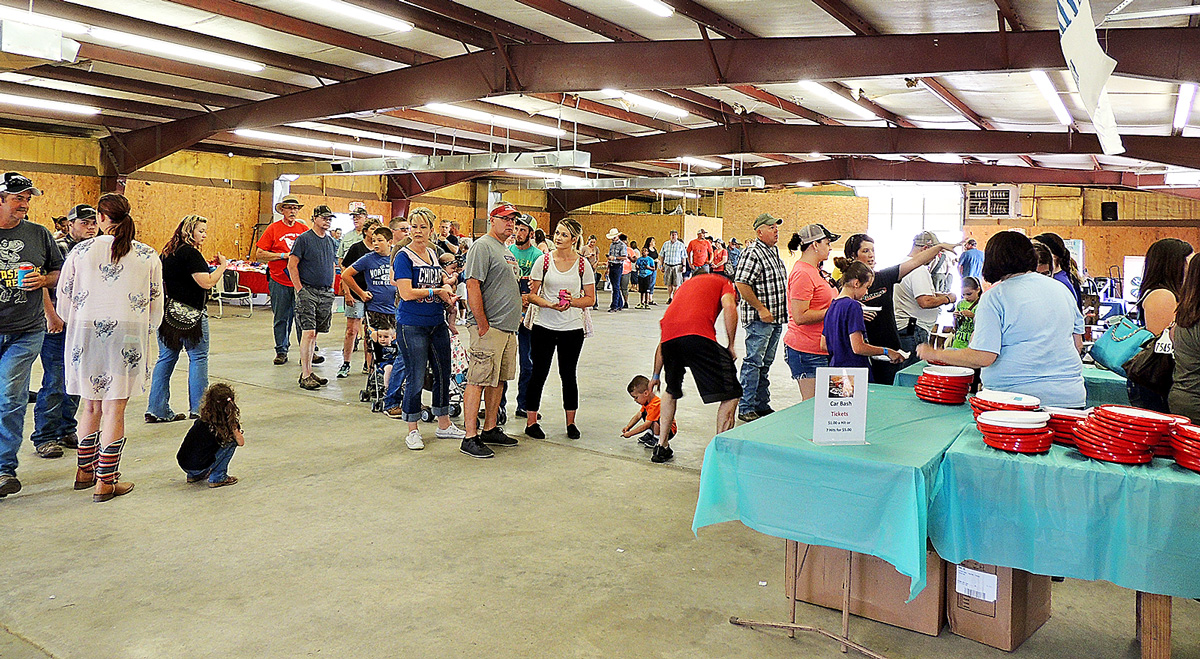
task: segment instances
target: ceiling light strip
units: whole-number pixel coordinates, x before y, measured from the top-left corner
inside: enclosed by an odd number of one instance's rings
[[[399,158],[411,158],[413,155],[399,151],[359,145],[351,145],[318,139],[247,129],[238,129],[233,131],[233,134],[251,139],[314,148],[336,150],[340,149],[353,154],[359,153],[377,156]]]
[[[320,9],[324,12],[336,14],[346,18],[357,20],[372,26],[386,28],[393,31],[406,32],[413,30],[414,26],[412,23],[350,3],[339,0],[299,0],[300,3]]]
[[[1175,131],[1180,131],[1186,126],[1190,117],[1198,86],[1194,83],[1185,83],[1180,85],[1178,95],[1177,102],[1173,117],[1172,126]]]
[[[497,115],[481,111],[443,103],[430,103],[421,109],[438,114],[459,118],[481,123],[494,125],[536,134],[554,137],[563,137],[567,135],[566,131],[562,129]]]
[[[852,100],[845,97],[817,82],[806,80],[800,80],[797,85],[815,96],[839,106],[864,119],[873,120],[881,119],[875,113],[859,105]]]
[[[1065,126],[1072,126],[1073,120],[1054,85],[1050,80],[1046,72],[1039,70],[1034,70],[1029,72],[1034,81],[1036,86],[1050,106],[1059,122]]]
[[[82,105],[49,100],[6,94],[0,94],[0,104],[48,110],[74,114],[93,115],[99,114],[100,110],[96,108]]]
[[[681,119],[688,117],[691,113],[680,108],[635,94],[609,88],[601,90],[602,94],[610,98],[621,99],[633,107],[663,113]]]
[[[673,7],[660,0],[627,0],[629,3],[639,7],[653,14],[663,18],[671,17],[675,11]]]

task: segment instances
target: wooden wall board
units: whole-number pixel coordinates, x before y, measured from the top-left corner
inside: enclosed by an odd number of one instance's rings
[[[98,140],[58,136],[14,130],[0,130],[0,151],[7,160],[78,165],[88,165],[98,170],[101,165],[101,155]]]
[[[99,177],[77,176],[62,174],[41,173],[32,177],[35,186],[44,193],[41,197],[33,197],[28,218],[53,230],[53,217],[66,216],[73,206],[84,203],[94,205],[99,198]]]
[[[1156,221],[1194,220],[1200,223],[1200,200],[1186,198],[1150,191],[1088,189],[1083,191],[1083,206],[1081,216],[1083,220],[1102,220],[1101,209],[1101,202],[1116,202],[1118,206],[1118,219],[1124,221]]]
[[[730,191],[723,194],[724,222],[724,238],[736,237],[743,243],[754,237],[753,220],[764,211],[783,220],[780,230],[780,240],[781,252],[786,252],[785,245],[793,233],[806,224],[821,223],[831,231],[841,235],[843,240],[850,234],[866,232],[868,223],[868,199],[863,197],[797,194],[792,191],[772,192],[756,192]]]
[[[1200,227],[1132,227],[1110,226],[1063,226],[1059,227],[1022,225],[1008,226],[987,226],[969,225],[964,228],[964,236],[976,238],[981,248],[986,247],[986,241],[997,232],[1010,228],[1022,229],[1027,236],[1032,237],[1044,232],[1053,232],[1065,239],[1082,239],[1085,245],[1086,269],[1090,276],[1107,276],[1110,266],[1123,267],[1124,257],[1128,255],[1144,255],[1151,244],[1160,239],[1169,237],[1182,239],[1195,246],[1200,246]]]
[[[606,250],[609,242],[605,237],[611,228],[616,228],[627,235],[631,241],[636,241],[640,247],[648,236],[653,236],[659,248],[668,238],[671,230],[680,231],[682,240],[690,239],[683,232],[685,215],[633,215],[592,213],[594,214],[573,214],[569,216],[582,224],[584,241],[591,235],[595,235],[602,250]],[[716,218],[697,218],[711,220]]]
[[[258,216],[259,195],[257,191],[138,181],[127,185],[125,195],[129,200],[137,227],[137,239],[159,250],[165,245],[184,216],[191,214],[201,215],[209,219],[206,242],[201,251],[209,259],[218,251],[229,258],[249,258],[253,233]]]

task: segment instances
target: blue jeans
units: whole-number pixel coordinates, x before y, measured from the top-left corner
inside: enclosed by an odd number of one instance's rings
[[[147,413],[161,419],[168,419],[175,416],[169,405],[170,391],[170,380],[179,357],[179,350],[172,350],[158,337],[159,354],[153,371]],[[205,315],[201,319],[202,337],[199,342],[183,341],[181,346],[187,353],[189,364],[188,380],[189,390],[189,412],[198,415],[202,396],[208,385],[209,319]]]
[[[782,323],[766,323],[760,320],[755,320],[745,327],[745,348],[746,352],[741,370],[740,378],[743,394],[739,404],[739,413],[746,413],[768,409],[770,400],[769,385],[769,370],[774,361],[782,331]]]
[[[229,464],[238,446],[236,442],[230,442],[228,445],[218,448],[212,465],[208,468],[196,470],[184,470],[188,476],[193,478],[207,475],[209,483],[217,483],[223,481],[227,477]]]
[[[522,324],[518,329],[517,335],[518,341],[518,358],[519,362],[518,389],[516,400],[517,410],[526,410],[528,386],[533,368],[531,345],[531,331]],[[506,400],[508,385],[507,381],[503,381],[499,409],[506,409],[507,404]]]
[[[65,332],[46,333],[40,353],[43,375],[34,410],[35,420],[35,429],[30,439],[35,446],[70,435],[77,429],[76,414],[79,403],[79,397],[65,394]]]
[[[910,353],[908,358],[896,366],[897,371],[901,370],[919,361],[919,359],[916,354],[916,346],[929,342],[929,335],[927,330],[918,326],[914,326],[911,332],[905,330],[899,332],[900,348],[906,352]]]
[[[817,369],[830,366],[830,356],[802,352],[785,345],[785,360],[789,367],[792,377],[797,380],[815,378]]]
[[[293,287],[283,285],[269,278],[268,284],[271,306],[274,320],[273,327],[276,353],[288,354],[290,344],[290,335],[291,329],[295,324],[298,344],[300,340],[300,332],[299,325],[295,323],[295,291]]]
[[[32,364],[39,354],[45,334],[44,329],[30,332],[6,334],[0,332],[0,475],[15,475],[18,464],[17,456],[23,435],[25,414],[28,403]]]
[[[397,345],[397,354],[392,364],[392,368],[383,400],[383,409],[386,410],[402,406],[404,393],[403,386],[406,375],[406,367],[402,352]]]
[[[621,291],[621,281],[623,269],[623,264],[610,264],[608,267],[608,278],[612,288],[612,301],[610,306],[610,310],[617,310],[625,308],[627,305]]]
[[[433,326],[402,325],[398,327],[399,348],[412,380],[404,389],[402,408],[405,421],[411,422],[420,421],[422,388],[427,364],[432,369],[432,414],[436,417],[449,415],[450,340],[449,329],[444,323]]]

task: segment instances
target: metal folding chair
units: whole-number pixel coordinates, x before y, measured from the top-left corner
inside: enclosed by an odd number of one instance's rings
[[[221,283],[213,289],[213,298],[217,301],[219,310],[217,315],[210,317],[219,319],[223,317],[223,304],[227,301],[245,300],[249,310],[247,314],[231,314],[231,316],[250,318],[253,312],[253,293],[249,287],[240,285],[239,272],[232,270],[227,270],[224,274]]]

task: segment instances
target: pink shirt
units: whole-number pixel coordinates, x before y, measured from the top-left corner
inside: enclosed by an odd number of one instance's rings
[[[835,290],[820,273],[816,267],[802,261],[796,261],[788,280],[789,322],[784,338],[785,345],[797,351],[812,354],[826,355],[827,351],[821,349],[821,339],[823,328],[823,321],[805,325],[798,325],[795,321],[795,314],[790,313],[792,300],[808,301],[810,310],[828,310],[835,295]]]

